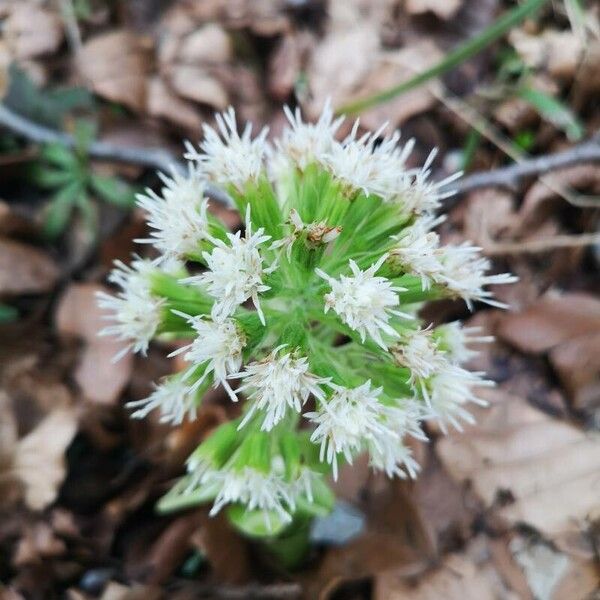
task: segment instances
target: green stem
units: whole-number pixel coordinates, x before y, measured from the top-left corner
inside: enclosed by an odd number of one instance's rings
[[[454,49],[441,61],[425,71],[398,85],[363,99],[344,105],[337,110],[338,113],[355,114],[371,107],[388,101],[400,95],[421,85],[429,80],[445,73],[469,59],[501,37],[507,32],[539,9],[548,0],[527,0],[527,1],[504,14],[490,26],[472,39]]]

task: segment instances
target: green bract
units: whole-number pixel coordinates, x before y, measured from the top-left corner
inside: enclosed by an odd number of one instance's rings
[[[135,259],[129,267],[119,264],[110,279],[121,288],[116,296],[102,295],[100,300],[113,322],[103,333],[120,337],[128,350],[145,353],[151,338],[186,341],[177,351],[188,368],[163,380],[149,398],[131,404],[136,418],[157,410],[162,420],[176,425],[194,417],[208,387],[223,385],[233,403],[244,398],[238,419],[217,428],[189,457],[186,475],[158,505],[165,511],[210,501],[212,515],[225,508],[232,523],[249,536],[273,536],[330,510],[334,500],[325,478],[338,475],[339,464],[367,451],[372,467],[393,476],[416,477],[419,469],[405,438],[427,439],[421,423],[435,419],[443,429],[472,420],[466,405],[481,402],[473,388],[491,383],[460,365],[475,353],[467,345],[488,340],[454,322],[434,329],[421,323],[415,312],[424,301],[450,297],[496,304],[486,286],[514,280],[509,274],[486,276],[489,264],[472,245],[443,246],[432,228],[442,220],[434,216],[452,176],[439,184],[429,181],[431,155],[422,169],[408,169],[405,164],[413,142],[400,147],[397,133],[385,137],[382,130],[359,136],[357,123],[342,143],[335,137],[342,124],[327,106],[316,125],[304,123],[299,114],[286,111],[290,124],[280,139],[269,145],[265,130],[252,139],[250,126],[238,135],[233,110],[217,117],[218,131],[206,126],[200,151],[188,146],[189,173],[165,177],[161,195],[150,191],[138,198],[152,231],[148,240],[161,254],[154,260]],[[204,194],[205,180],[220,186],[230,194],[244,222],[243,230],[232,234],[210,211]]]

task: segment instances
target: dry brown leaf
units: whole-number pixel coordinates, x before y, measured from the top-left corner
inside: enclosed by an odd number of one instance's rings
[[[550,361],[557,372],[565,389],[569,395],[575,408],[586,412],[600,415],[600,330],[568,340],[553,348],[550,353]]]
[[[56,283],[60,274],[58,267],[52,259],[44,252],[30,245],[6,239],[0,238],[0,295],[13,295],[42,293],[50,291]]]
[[[489,508],[507,493],[513,501],[497,508],[497,514],[511,524],[525,523],[539,530],[551,539],[555,535],[581,530],[590,513],[600,507],[597,476],[600,469],[600,437],[593,433],[585,433],[567,423],[552,418],[528,405],[518,398],[497,390],[484,393],[492,404],[490,408],[479,411],[479,423],[462,435],[451,435],[438,441],[436,449],[443,463],[451,475],[460,482],[469,482],[475,492]]]
[[[2,24],[2,33],[12,52],[17,59],[26,59],[54,52],[59,48],[63,38],[63,31],[61,19],[54,13],[42,7],[36,2],[23,1],[11,7],[9,16]]]
[[[233,52],[231,41],[228,35],[223,28],[218,25],[213,23],[209,23],[199,28],[184,38],[179,49],[178,56],[179,61],[194,65],[212,63],[222,63],[227,62],[232,58]]]
[[[66,548],[65,543],[57,537],[51,527],[47,523],[39,522],[26,527],[25,534],[19,541],[13,559],[13,564],[17,568],[27,564],[38,563],[45,559],[61,556],[65,552]]]
[[[202,67],[183,65],[174,65],[164,73],[174,91],[181,96],[187,99],[210,106],[218,110],[223,110],[228,106],[229,102],[227,91],[218,79],[212,76],[206,69]]]
[[[359,27],[331,31],[314,50],[307,69],[307,73],[314,99],[311,110],[314,116],[318,115],[326,99],[330,96],[334,106],[338,106],[345,102],[359,87],[377,63],[379,52],[378,32],[375,26],[368,21]]]
[[[456,13],[463,3],[463,0],[406,0],[405,5],[405,10],[410,14],[422,14],[427,12],[431,12],[442,19],[447,20],[456,14]]]
[[[112,101],[120,103],[136,111],[142,111],[146,104],[146,86],[147,76],[152,67],[151,44],[147,38],[139,36],[127,31],[113,31],[95,36],[84,44],[77,58],[78,69],[95,93]]]
[[[160,77],[156,76],[148,80],[147,95],[147,111],[150,116],[162,118],[187,129],[197,131],[200,129],[202,120],[195,107],[190,103],[177,96],[165,83]]]
[[[394,570],[383,573],[375,578],[375,587],[374,600],[449,600],[497,600],[501,598],[508,600],[517,600],[516,595],[506,588],[485,555],[472,557],[467,554],[451,554],[445,559],[440,568],[421,577],[416,585],[412,585],[406,582],[406,576]]]
[[[283,37],[271,56],[269,63],[268,84],[270,94],[277,100],[286,101],[292,92],[297,82],[304,64],[308,51],[313,43],[313,36],[308,32],[301,32]]]
[[[138,585],[134,585],[131,587],[114,582],[109,582],[109,583],[102,593],[100,600],[161,600],[164,596],[161,590],[152,586]]]
[[[117,400],[130,378],[134,358],[129,354],[117,362],[112,361],[114,357],[123,347],[123,343],[117,341],[112,337],[101,337],[97,334],[106,324],[103,311],[97,306],[96,292],[107,290],[101,286],[93,284],[72,284],[59,301],[55,321],[57,330],[60,334],[77,336],[85,341],[85,347],[75,373],[75,378],[86,398],[94,402],[109,404]]]
[[[341,547],[330,548],[322,559],[316,572],[312,572],[303,577],[306,586],[305,595],[310,598],[329,598],[343,582],[359,580],[393,568],[406,577],[414,576],[424,571],[435,558],[435,549],[415,500],[405,482],[385,482],[381,489],[365,490],[366,502],[362,507],[367,515],[368,522],[363,534]]]
[[[32,510],[41,510],[53,502],[66,473],[64,453],[71,442],[77,430],[77,419],[74,409],[65,407],[54,410],[32,431],[18,442],[15,453],[14,462],[14,471],[21,480],[25,486],[25,502]]]
[[[571,79],[574,75],[584,50],[582,40],[570,29],[559,31],[555,29],[548,29],[539,34],[531,34],[522,29],[513,29],[508,36],[510,42],[527,66],[533,68],[546,70],[551,76],[564,79]]]
[[[507,313],[500,318],[496,332],[498,336],[524,352],[539,353],[545,352],[560,343],[584,334],[600,330],[600,301],[589,294],[572,292],[559,295],[549,294],[534,303],[524,311],[517,313]]]

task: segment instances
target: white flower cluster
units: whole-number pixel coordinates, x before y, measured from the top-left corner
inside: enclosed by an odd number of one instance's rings
[[[175,425],[195,418],[202,393],[211,385],[223,387],[233,402],[243,395],[246,401],[232,431],[224,437],[209,437],[190,459],[183,494],[212,497],[212,515],[226,506],[264,512],[266,522],[290,523],[299,501],[324,502],[322,470],[338,475],[341,460],[351,463],[358,453],[368,452],[371,466],[391,477],[415,477],[419,471],[409,440],[427,440],[423,423],[434,419],[442,430],[473,421],[467,405],[484,403],[475,390],[492,382],[462,366],[475,355],[472,345],[491,339],[457,323],[424,328],[415,315],[421,303],[443,297],[500,306],[487,286],[515,281],[511,274],[487,275],[490,263],[472,244],[442,245],[434,228],[444,220],[435,214],[456,175],[437,182],[430,179],[435,152],[417,169],[407,167],[414,140],[401,147],[398,133],[360,133],[358,120],[341,142],[336,139],[344,124],[328,104],[316,124],[303,122],[299,111],[284,110],[290,125],[271,146],[265,128],[253,139],[250,124],[239,134],[233,109],[217,117],[217,129],[204,126],[204,140],[197,151],[188,143],[186,156],[191,162],[186,176],[174,171],[171,177],[162,176],[161,195],[148,190],[137,198],[152,232],[139,242],[152,245],[161,255],[154,261],[135,259],[129,268],[120,262],[109,280],[121,289],[115,295],[101,294],[100,303],[113,322],[101,332],[127,342],[126,351],[146,353],[150,340],[158,335],[169,341],[188,339],[171,353],[188,364],[182,373],[166,378],[148,398],[128,403],[137,419],[156,411],[161,421]],[[244,219],[243,231],[232,233],[212,214],[204,193],[207,180],[227,189]]]

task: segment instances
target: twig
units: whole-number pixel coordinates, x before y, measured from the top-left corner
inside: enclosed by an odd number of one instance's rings
[[[453,187],[458,195],[480,188],[489,187],[500,187],[515,190],[524,179],[576,164],[600,161],[600,134],[563,152],[528,159],[506,167],[475,173],[462,179]],[[138,165],[167,171],[172,167],[183,173],[185,168],[182,162],[178,161],[172,153],[162,148],[139,148],[119,146],[101,141],[94,141],[87,150],[92,158]],[[75,139],[68,134],[56,131],[37,124],[15,113],[0,103],[0,125],[36,143],[60,143],[70,148],[75,146]],[[232,206],[232,201],[225,192],[209,184],[206,193],[211,199],[226,206]]]
[[[185,166],[170,152],[161,148],[144,148],[124,147],[100,141],[93,141],[88,148],[89,156],[96,159],[137,165],[152,168],[166,172],[173,168],[180,172],[185,172]],[[60,143],[69,148],[75,147],[76,141],[71,135],[53,130],[35,123],[15,113],[0,103],[0,125],[29,140],[36,143]],[[225,192],[209,183],[206,188],[206,195],[215,201],[229,207],[233,206],[233,202]]]
[[[576,164],[595,162],[600,162],[600,136],[597,135],[591,139],[562,152],[548,155],[544,155],[522,161],[506,167],[475,173],[460,180],[454,187],[457,194],[463,194],[476,189],[487,187],[497,187],[517,190],[520,183],[526,178],[540,175]]]
[[[543,239],[518,242],[493,242],[484,246],[483,251],[488,256],[499,256],[511,254],[530,254],[546,252],[562,248],[571,248],[588,246],[600,243],[600,233],[587,233],[589,234],[566,235],[558,235]]]

